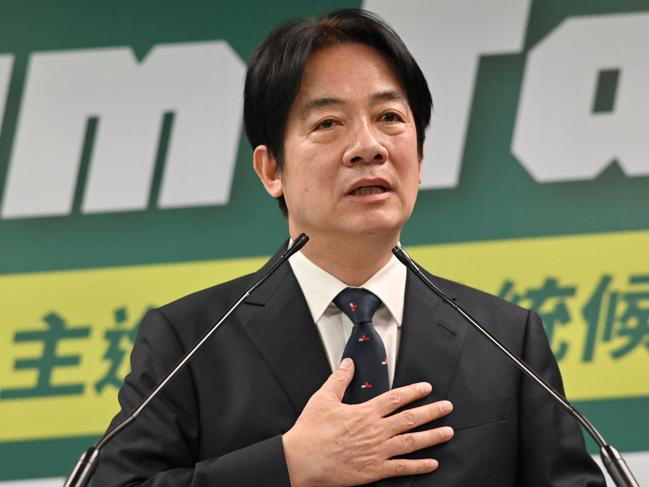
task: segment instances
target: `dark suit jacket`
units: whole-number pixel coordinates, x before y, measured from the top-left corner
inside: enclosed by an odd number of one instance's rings
[[[156,486],[290,486],[280,436],[291,428],[307,401],[332,372],[300,287],[287,263],[242,305],[141,417],[104,448],[93,486],[141,485]],[[432,395],[412,406],[448,398],[456,406],[452,414],[427,426],[452,425],[456,436],[447,443],[411,455],[439,459],[439,470],[427,475],[383,480],[380,487],[469,486],[605,486],[601,473],[586,453],[578,426],[536,386],[522,376],[499,352],[409,273],[406,286],[405,310],[394,387],[426,380],[433,385]],[[122,410],[114,422],[129,413],[258,276],[254,274],[194,294],[149,313],[141,324],[131,358],[132,370],[118,395]],[[494,297],[456,283],[434,278],[437,284],[558,389],[562,389],[559,372],[537,315]]]

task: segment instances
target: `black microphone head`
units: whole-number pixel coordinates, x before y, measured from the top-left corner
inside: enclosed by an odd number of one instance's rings
[[[400,245],[396,245],[396,246],[392,248],[392,252],[395,257],[404,265],[408,268],[412,270],[416,267],[413,261],[404,249]]]
[[[301,233],[301,234],[297,236],[285,253],[283,257],[287,259],[291,256],[297,252],[308,242],[309,238],[305,233]]]

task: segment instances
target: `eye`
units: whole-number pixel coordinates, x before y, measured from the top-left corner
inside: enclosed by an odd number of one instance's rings
[[[402,121],[402,117],[395,112],[386,112],[379,117],[380,121],[390,123]]]
[[[394,123],[395,122],[402,122],[403,120],[399,114],[395,112],[385,112],[384,114],[379,117],[379,119],[382,122]]]
[[[315,128],[318,129],[328,129],[333,128],[336,123],[336,121],[332,119],[326,119],[319,122],[318,123]]]

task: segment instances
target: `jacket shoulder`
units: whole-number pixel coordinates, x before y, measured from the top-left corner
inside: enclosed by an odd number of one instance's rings
[[[253,282],[255,274],[253,273],[197,291],[173,301],[160,307],[156,310],[169,322],[179,336],[189,335],[195,337],[199,335],[219,320],[229,307],[233,305]]]
[[[468,309],[483,314],[486,310],[491,314],[503,314],[515,318],[526,319],[531,310],[529,310],[500,297],[462,283],[454,281],[428,273],[424,271],[431,280],[435,284],[457,304]]]

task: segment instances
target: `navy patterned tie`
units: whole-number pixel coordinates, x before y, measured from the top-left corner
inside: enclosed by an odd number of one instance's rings
[[[363,402],[381,394],[389,389],[387,358],[385,349],[382,340],[372,323],[372,318],[381,303],[380,299],[369,291],[358,288],[347,288],[336,296],[333,301],[338,308],[347,315],[354,324],[353,330],[344,350],[343,358],[351,357],[355,364],[355,372],[354,377],[345,394],[343,401],[348,404],[355,404]]]

